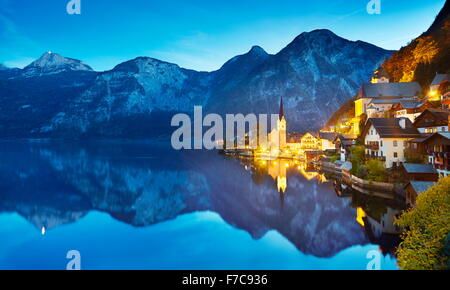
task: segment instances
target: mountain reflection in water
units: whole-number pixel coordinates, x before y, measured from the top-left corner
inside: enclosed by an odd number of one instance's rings
[[[352,193],[347,197],[336,195],[335,186],[327,177],[304,164],[282,160],[262,160],[236,159],[220,155],[216,152],[192,151],[176,152],[166,142],[137,142],[99,141],[80,144],[73,142],[1,141],[0,146],[0,213],[16,213],[23,217],[36,228],[36,234],[52,235],[52,231],[66,225],[81,223],[92,212],[104,212],[119,221],[137,228],[147,228],[180,218],[184,215],[202,212],[213,212],[234,228],[248,232],[255,241],[276,231],[303,254],[321,258],[331,258],[352,247],[377,244],[384,254],[392,253],[397,241],[397,230],[390,222],[398,211],[397,205],[392,202]],[[91,238],[92,243],[96,242],[95,230]],[[96,226],[102,229],[101,218]],[[263,260],[258,268],[264,268]]]

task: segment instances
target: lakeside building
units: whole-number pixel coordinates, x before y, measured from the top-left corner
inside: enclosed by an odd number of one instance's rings
[[[338,134],[334,132],[319,132],[319,137],[321,141],[321,151],[335,151],[336,147],[334,143],[333,143],[336,138]]]
[[[404,163],[401,168],[406,179],[412,181],[422,181],[437,182],[439,178],[439,175],[435,168],[432,164],[420,164],[408,163]]]
[[[450,132],[441,133],[437,133],[427,138],[423,143],[427,151],[426,152],[429,162],[435,166],[440,178],[450,176]]]
[[[366,149],[366,158],[377,159],[383,162],[386,168],[396,167],[405,162],[405,156],[404,151],[407,141],[417,138],[421,136],[418,130],[413,125],[409,119],[403,118],[399,119],[395,118],[370,118],[366,123],[362,135]]]
[[[303,135],[299,133],[289,133],[288,136],[287,144],[288,148],[292,151],[300,151],[301,149],[301,139]]]
[[[406,196],[406,203],[408,207],[413,208],[416,206],[416,202],[418,195],[426,191],[435,184],[434,182],[420,181],[411,181],[405,186]]]
[[[342,162],[346,162],[349,156],[351,151],[351,147],[356,144],[356,140],[357,136],[355,135],[345,135],[339,134],[335,139],[334,141],[336,153],[339,154],[341,163]]]
[[[421,94],[422,89],[419,83],[415,82],[391,83],[369,83],[363,84],[356,98],[355,105],[355,117],[359,117],[367,113],[368,105],[375,100],[385,100],[387,103],[389,100],[402,99],[407,100],[416,98]]]
[[[442,109],[434,109],[430,108],[421,113],[415,120],[414,125],[421,133],[430,133],[445,132],[449,132],[449,127],[450,111]]]
[[[450,110],[450,92],[445,93],[441,98],[441,101],[442,109]]]
[[[427,98],[429,101],[439,101],[441,100],[441,96],[448,92],[449,92],[450,80],[450,74],[440,74],[436,73],[436,75],[432,82],[430,86],[430,89],[428,93]]]
[[[418,102],[418,99],[414,97],[415,98],[406,98],[384,99],[372,99],[367,106],[367,114],[368,118],[381,118],[390,117],[392,110],[393,107],[403,101],[416,102]]]
[[[422,159],[434,166],[440,178],[450,176],[450,132],[441,132],[408,141],[406,146],[407,154],[411,157],[418,159]]]
[[[307,133],[302,136],[302,137],[300,141],[300,147],[304,152],[309,151],[317,151],[321,150],[322,146],[322,143],[320,138],[318,134],[314,133]]]
[[[392,106],[391,111],[392,116],[396,118],[408,118],[414,123],[417,117],[421,114],[427,109],[432,107],[431,103],[427,101],[409,100],[400,100],[400,101]]]

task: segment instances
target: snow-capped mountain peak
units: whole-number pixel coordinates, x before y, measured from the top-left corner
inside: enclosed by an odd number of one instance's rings
[[[91,67],[78,60],[65,57],[55,53],[49,51],[45,53],[38,59],[33,62],[29,65],[24,68],[24,75],[29,76],[41,75],[50,74],[54,74],[66,71],[94,71]]]

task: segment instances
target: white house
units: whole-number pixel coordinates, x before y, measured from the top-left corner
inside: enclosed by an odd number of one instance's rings
[[[424,111],[415,119],[414,126],[422,133],[428,133],[449,132],[449,128],[450,110],[444,109],[435,109],[429,108]]]
[[[422,89],[419,83],[415,82],[404,82],[400,83],[364,83],[357,96],[357,100],[355,102],[355,117],[359,117],[363,114],[368,114],[369,103],[378,102],[391,102],[391,104],[372,106],[372,114],[378,106],[380,110],[384,110],[384,107],[392,107],[392,102],[398,102],[400,99],[405,100],[409,100],[417,97],[421,93]]]
[[[363,131],[362,135],[364,139],[364,143],[366,148],[366,157],[380,160],[380,161],[384,162],[386,168],[400,166],[405,160],[404,152],[407,141],[422,136],[416,128],[415,128],[410,120],[406,118],[369,118]]]
[[[396,104],[392,107],[393,116],[396,118],[408,118],[414,123],[417,117],[421,115],[422,112],[428,108],[432,107],[431,103],[427,101],[422,102],[417,100],[403,100]]]
[[[350,155],[351,147],[356,143],[355,141],[357,137],[358,136],[350,135],[343,135],[339,134],[335,139],[333,143],[335,144],[336,149],[336,153],[340,155],[340,161],[342,162],[346,162],[349,155]]]
[[[337,135],[337,133],[333,132],[321,132],[320,131],[319,136],[321,140],[321,149],[322,151],[335,150],[336,146],[335,147],[334,140],[336,139]]]
[[[384,99],[372,99],[367,106],[367,112],[368,118],[384,118],[386,114],[386,113],[390,112],[393,107],[403,101],[408,101],[412,102],[413,101],[417,101],[417,98],[412,97],[414,98],[406,98]]]

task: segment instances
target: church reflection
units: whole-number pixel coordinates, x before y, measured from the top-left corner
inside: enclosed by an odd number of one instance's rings
[[[241,163],[246,171],[250,170],[252,173],[253,179],[256,184],[260,184],[267,174],[272,178],[279,193],[285,194],[288,188],[288,179],[289,175],[302,175],[308,182],[316,179],[319,184],[329,182],[325,175],[318,172],[316,168],[312,164],[296,160],[282,159],[274,159],[272,160],[256,158],[240,158]]]

